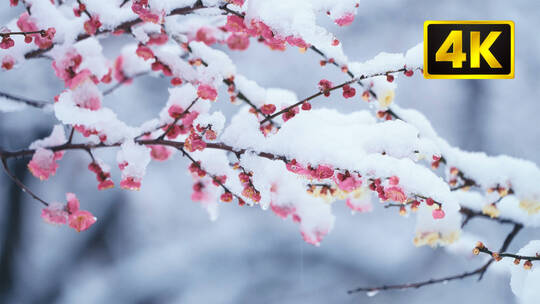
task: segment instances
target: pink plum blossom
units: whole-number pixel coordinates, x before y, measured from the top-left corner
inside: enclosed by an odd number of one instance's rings
[[[231,50],[240,50],[238,51],[246,50],[249,46],[249,37],[245,34],[231,34],[227,39],[227,44]]]
[[[113,73],[114,79],[118,82],[120,82],[124,84],[129,84],[133,81],[131,79],[125,75],[123,68],[124,68],[124,57],[122,56],[118,56],[115,60],[113,67],[114,68]]]
[[[271,202],[270,205],[271,210],[278,216],[285,219],[286,218],[290,215],[295,213],[296,212],[296,208],[293,206],[286,205],[282,206],[283,205],[277,205]]]
[[[154,33],[149,35],[149,41],[145,44],[149,46],[154,45],[161,45],[165,44],[168,40],[169,39],[168,35],[163,32],[159,32],[161,33]]]
[[[217,92],[215,88],[209,85],[205,84],[200,84],[197,91],[197,94],[200,98],[209,100],[214,101],[216,100],[217,96]]]
[[[172,150],[168,147],[161,145],[151,145],[147,146],[151,149],[150,156],[151,154],[152,159],[159,161],[164,161],[168,159],[172,154]]]
[[[238,6],[242,6],[243,5],[245,0],[226,0],[229,2],[233,4]]]
[[[273,104],[264,104],[260,109],[262,113],[266,115],[270,115],[276,111],[276,106]]]
[[[316,246],[319,246],[321,241],[328,232],[329,231],[316,230],[318,229],[311,231],[306,231],[302,229],[301,234],[305,242]]]
[[[154,58],[154,54],[152,50],[148,47],[144,45],[141,44],[137,47],[136,52],[137,56],[138,56],[144,59],[145,61],[149,59]]]
[[[224,28],[228,31],[231,32],[243,32],[247,29],[244,23],[244,19],[238,16],[234,15],[231,15],[227,16],[227,22]]]
[[[80,73],[75,74],[72,78],[68,78],[66,82],[66,85],[72,90],[76,88],[84,82],[89,79],[92,74],[91,73],[89,69],[84,69],[79,72]]]
[[[362,181],[350,175],[346,175],[339,173],[332,178],[338,187],[340,189],[347,192],[350,192],[356,189],[362,185]]]
[[[333,83],[330,81],[326,79],[321,79],[318,85],[320,91],[327,97],[330,95],[330,90],[333,86]]]
[[[82,56],[73,48],[67,51],[61,58],[57,58],[52,64],[54,70],[57,77],[64,80],[66,86],[72,88],[76,87],[79,84],[89,76],[89,70],[84,70],[80,72],[84,73],[77,78],[74,82],[73,79],[77,77],[79,73],[78,69],[83,60]]]
[[[207,27],[202,27],[197,30],[195,37],[195,40],[201,42],[202,42],[209,46],[215,43],[216,43],[217,39],[215,37],[212,29]]]
[[[148,6],[148,0],[134,0],[132,6],[132,11],[138,15],[143,21],[148,22],[155,23],[159,23],[161,18],[158,14],[151,12],[149,7]]]
[[[99,161],[97,162],[93,162],[88,166],[89,170],[95,173],[96,174],[96,178],[99,183],[98,184],[98,190],[103,190],[108,189],[114,187],[114,183],[111,179],[111,174],[110,174],[108,166],[105,169],[105,165]]]
[[[308,42],[307,44],[302,38],[299,37],[290,36],[286,37],[286,40],[290,45],[295,46],[302,48],[308,48],[309,46]]]
[[[25,36],[34,41],[37,46],[41,49],[46,49],[50,48],[53,44],[53,39],[56,32],[55,28],[48,28],[44,35],[38,34],[32,34]],[[41,30],[37,25],[34,18],[29,15],[28,12],[24,12],[17,21],[17,26],[24,32],[33,32]]]
[[[88,35],[92,35],[96,34],[97,30],[101,27],[102,24],[99,19],[99,16],[95,15],[92,15],[92,18],[84,22],[84,29]]]
[[[362,213],[370,212],[373,210],[373,206],[370,201],[363,200],[359,200],[352,198],[347,198],[346,203],[347,206],[354,211]]]
[[[345,26],[349,25],[353,22],[355,17],[353,13],[347,13],[342,16],[341,17],[334,20],[336,24],[337,24],[340,26]]]
[[[9,36],[4,36],[1,41],[0,44],[0,48],[3,49],[8,49],[14,46],[15,44],[14,40]]]
[[[132,177],[128,177],[130,176],[127,177],[122,179],[120,183],[120,187],[127,190],[140,190],[141,185],[141,181],[140,178]]]
[[[182,119],[182,123],[185,128],[189,129],[193,125],[193,121],[198,117],[199,113],[197,111],[194,111],[186,113]]]
[[[206,142],[203,141],[201,136],[193,132],[191,132],[189,137],[185,140],[184,145],[184,147],[187,151],[192,152],[199,150],[202,151],[206,148]]]
[[[68,213],[65,209],[64,205],[60,203],[52,203],[47,206],[48,207],[42,209],[41,216],[42,217],[44,221],[50,224],[66,224],[67,222]]]
[[[74,229],[78,232],[84,231],[91,227],[97,220],[97,218],[92,215],[93,214],[88,211],[83,210],[79,210],[71,214],[70,214],[68,219],[69,225],[70,227]]]
[[[181,118],[179,117],[183,114],[184,110],[183,108],[177,105],[173,105],[169,107],[168,112],[169,116],[176,119],[177,118]]]
[[[299,173],[305,170],[305,168],[300,165],[294,158],[293,160],[286,164],[286,169],[294,173]]]
[[[55,175],[58,165],[55,161],[61,158],[61,154],[56,154],[52,151],[47,149],[39,148],[35,151],[31,160],[28,164],[28,168],[33,175],[41,180],[47,180],[51,176]]]
[[[72,214],[79,210],[80,206],[80,203],[78,199],[75,194],[71,193],[67,193],[66,195],[67,203],[67,209],[68,213]]]
[[[346,98],[350,98],[354,97],[356,93],[356,89],[350,86],[350,85],[347,85],[343,86],[343,97]]]
[[[312,171],[312,177],[317,179],[319,180],[323,179],[330,178],[333,176],[334,172],[333,168],[327,165],[319,165],[316,170]]]
[[[1,67],[6,70],[11,70],[15,64],[15,60],[12,56],[8,55],[5,55],[2,59]]]
[[[391,186],[384,189],[387,199],[397,202],[402,203],[406,201],[407,197],[403,191],[399,186]]]
[[[295,115],[299,113],[299,108],[297,107],[293,107],[286,112],[282,114],[282,118],[284,121],[285,122],[289,120],[295,116]]]
[[[438,208],[432,211],[432,215],[434,219],[441,219],[445,217],[445,213],[442,209]]]

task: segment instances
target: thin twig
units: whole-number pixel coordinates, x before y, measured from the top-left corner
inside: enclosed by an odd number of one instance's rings
[[[171,131],[179,120],[189,113],[189,111],[199,99],[199,97],[196,97],[186,109],[179,115],[174,119],[173,123],[171,123],[164,133],[160,135],[157,139],[159,140],[163,140],[166,135]]]
[[[401,71],[401,69],[397,70],[394,70],[374,73],[372,74],[361,75],[360,77],[356,77],[339,85],[333,87],[327,90],[323,91],[322,90],[296,103],[285,108],[280,111],[273,114],[261,121],[261,125],[268,120],[276,117],[277,116],[287,112],[292,109],[319,96],[323,95],[326,92],[330,92],[345,86],[364,79],[380,76]]]
[[[259,114],[263,116],[265,121],[270,121],[270,123],[274,126],[276,126],[275,122],[267,114],[263,113],[261,109],[254,104],[247,96],[240,91],[237,91],[237,93],[236,97],[238,98],[247,104]],[[235,82],[229,79],[223,79],[223,81],[227,86],[233,85],[236,87]]]
[[[35,100],[25,97],[15,95],[5,92],[0,91],[0,96],[10,100],[22,103],[31,107],[43,109],[54,104],[51,102],[43,101],[39,100]],[[141,76],[147,75],[149,72],[142,72],[136,74],[117,83],[113,86],[102,92],[104,96],[108,95],[112,93],[119,88],[124,84],[129,81]]]
[[[463,279],[472,276],[476,275],[488,268],[491,263],[491,260],[478,269],[460,274],[434,279],[412,283],[401,284],[393,285],[384,285],[376,287],[362,287],[347,291],[349,294],[361,292],[371,292],[387,290],[399,290],[404,289],[419,288],[424,286],[429,285],[446,282],[459,279]]]
[[[126,78],[109,88],[102,92],[104,96],[111,94],[112,93],[126,83],[136,78],[142,76],[147,75],[150,73],[148,72],[139,72],[141,73],[137,73],[127,78]]]
[[[9,168],[7,163],[7,159],[3,156],[2,151],[0,151],[0,154],[2,154],[1,160],[3,168],[5,172],[8,176],[17,186],[21,188],[22,191],[29,194],[30,196],[44,205],[46,206],[50,205],[48,203],[33,192],[21,181],[11,172]]]
[[[75,129],[72,125],[71,129],[68,140],[67,139],[67,144],[73,143],[72,142],[72,141],[74,134]]]
[[[401,284],[391,285],[384,285],[376,287],[362,287],[347,291],[349,294],[361,292],[373,292],[387,290],[399,290],[415,288],[419,288],[425,286],[439,283],[443,283],[455,280],[462,279],[472,276],[477,275],[479,276],[478,280],[481,280],[483,276],[493,261],[494,260],[490,260],[482,266],[474,270],[458,274],[445,277],[412,283]],[[521,224],[516,224],[511,232],[507,236],[502,246],[500,251],[505,251],[517,234],[523,227]]]
[[[25,36],[27,35],[36,34],[45,35],[47,31],[43,30],[39,30],[37,31],[27,31],[9,32],[0,32],[0,36],[3,37],[7,37],[13,35],[21,35]]]
[[[507,236],[504,241],[499,251],[503,252],[507,250],[512,241],[517,235],[521,230],[523,227],[523,225],[518,223],[513,225],[514,226],[512,230]],[[487,268],[480,273],[478,281],[479,280],[481,280],[487,270]],[[488,261],[493,263],[493,260]]]
[[[470,218],[477,217],[487,219],[498,222],[502,224],[506,224],[521,225],[521,223],[515,221],[507,218],[493,217],[490,216],[481,212],[482,211],[476,211],[472,209],[465,207],[461,207],[459,212],[463,214],[467,217],[472,217]]]
[[[356,79],[352,79],[354,80],[347,81],[331,88],[325,91],[320,91],[306,98],[275,113],[267,117],[260,122],[261,125],[265,123],[265,122],[278,116],[289,111],[294,108],[317,97],[322,95],[326,92],[330,92],[343,87],[356,81]]]
[[[92,19],[92,16],[91,15],[86,8],[83,10],[83,14],[84,12],[86,16],[90,19]],[[79,5],[80,7],[83,3],[79,0],[77,0],[77,2]],[[86,7],[85,5],[84,7]]]
[[[509,257],[507,258],[512,258],[520,260],[523,260],[536,261],[540,260],[540,255],[530,256],[525,256],[509,253],[504,252],[500,253],[489,250],[487,247],[481,247],[483,248],[478,248],[479,252],[487,254],[494,258],[494,254],[499,257],[502,258]]]
[[[3,97],[9,100],[10,100],[23,103],[29,106],[37,108],[44,108],[53,104],[45,101],[35,100],[23,97],[0,91],[0,97]]]
[[[243,201],[243,199],[238,195],[233,192],[226,186],[222,183],[220,179],[218,179],[216,175],[210,173],[202,167],[200,163],[197,161],[188,153],[182,148],[176,148],[185,156],[198,168],[205,171],[207,175],[211,177],[213,181],[223,188],[225,192],[230,193],[235,197],[238,199]]]
[[[221,10],[225,11],[225,14],[232,14],[242,18],[244,18],[244,15],[228,8],[228,5],[231,3],[226,3],[226,4],[219,7]]]

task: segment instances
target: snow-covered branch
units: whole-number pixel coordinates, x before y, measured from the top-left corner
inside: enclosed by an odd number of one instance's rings
[[[34,141],[27,149],[0,152],[4,170],[14,183],[43,205],[42,218],[47,222],[68,225],[78,231],[88,230],[97,220],[89,211],[80,209],[80,202],[74,194],[67,192],[65,204],[39,197],[9,170],[8,160],[17,161],[29,156],[28,168],[35,178],[45,181],[58,171],[63,154],[77,150],[86,152],[90,157],[87,168],[96,176],[97,191],[112,188],[117,180],[121,189],[140,190],[152,162],[170,160],[176,152],[187,161],[186,172],[193,180],[191,199],[201,204],[215,220],[221,202],[237,201],[239,205],[259,206],[298,224],[303,240],[318,246],[334,225],[331,203],[343,200],[352,211],[367,213],[373,209],[372,201],[375,197],[386,207],[396,207],[401,215],[415,214],[417,226],[413,240],[415,245],[444,246],[458,241],[468,222],[475,218],[490,219],[492,223],[515,226],[497,253],[482,245],[475,248],[475,252],[491,254],[495,259],[507,257],[525,260],[529,270],[538,258],[530,254],[538,244],[532,243],[518,254],[506,253],[507,248],[522,227],[540,227],[540,170],[534,163],[505,156],[495,157],[464,151],[450,145],[436,133],[427,118],[415,110],[400,108],[395,101],[395,92],[400,74],[410,77],[423,68],[422,43],[402,53],[382,53],[364,62],[351,61],[345,54],[338,38],[317,23],[317,14],[327,14],[338,26],[346,26],[354,20],[358,4],[355,0],[332,1],[222,0],[44,1],[26,0],[23,4],[27,10],[8,24],[3,32],[0,54],[3,69],[7,71],[32,62],[27,59],[46,57],[51,59],[53,72],[65,87],[51,103],[0,92],[0,110],[6,112],[18,109],[17,104],[50,109],[59,122],[48,137]],[[277,51],[293,48],[320,54],[320,66],[333,65],[351,78],[336,85],[326,78],[313,85],[313,94],[304,98],[285,88],[265,88],[240,73],[227,52],[247,50],[253,41]],[[137,86],[132,81],[138,77],[158,77],[168,85],[168,99],[159,101],[161,110],[148,121],[135,124],[108,106],[113,92],[121,87]],[[329,108],[313,109],[311,103],[333,94],[368,104],[372,110],[344,114]],[[481,267],[455,275],[415,283],[356,289],[350,292],[413,288],[475,276],[482,277],[491,264],[491,259]],[[227,117],[213,105],[222,100],[220,89],[225,89],[231,103],[239,105],[234,116]],[[122,35],[121,48],[104,51],[108,46],[103,37],[113,40]],[[115,160],[99,158],[101,149],[117,151]],[[110,162],[116,162],[118,169],[111,169]],[[137,110],[137,99],[129,106]]]

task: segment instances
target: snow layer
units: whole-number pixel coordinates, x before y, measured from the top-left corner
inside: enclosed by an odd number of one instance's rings
[[[336,11],[342,12],[345,6],[349,7],[349,11],[355,11],[354,6],[356,4],[351,1],[320,1],[300,0],[292,1],[270,0],[252,0],[248,2],[246,18],[246,24],[250,24],[251,20],[257,21],[260,20],[272,28],[273,31],[284,38],[290,35],[297,37],[301,37],[306,42],[317,47],[330,58],[334,58],[339,63],[346,63],[347,59],[340,45],[332,45],[335,37],[324,28],[316,24],[316,13],[323,10],[326,12],[332,2],[332,7],[336,7]]]
[[[442,220],[434,221],[430,212],[419,212],[418,233],[437,232],[447,234],[455,232],[459,227],[459,206],[453,194],[444,180],[422,165],[415,162],[418,152],[429,145],[425,145],[416,128],[401,121],[376,122],[369,112],[356,112],[349,114],[341,114],[333,110],[322,109],[303,112],[283,126],[277,134],[265,138],[257,129],[258,123],[254,116],[250,115],[246,107],[241,112],[234,117],[221,138],[225,143],[256,152],[262,151],[284,156],[290,160],[294,158],[302,164],[316,166],[322,164],[327,164],[337,168],[358,172],[365,177],[383,177],[398,176],[401,184],[408,192],[424,195],[442,203],[447,216]],[[326,125],[321,129],[319,125]]]
[[[481,189],[487,193],[485,197],[473,195],[459,194],[460,190],[457,195],[465,195],[468,199],[463,201],[464,205],[481,210],[483,206],[496,200],[498,196],[494,194],[490,195],[489,189],[499,186],[513,190],[513,195],[508,195],[497,204],[497,208],[501,211],[500,217],[511,218],[530,226],[536,226],[540,225],[540,180],[540,170],[537,165],[529,161],[504,155],[498,156],[489,156],[482,152],[468,152],[452,146],[438,136],[427,119],[419,111],[402,109],[394,104],[392,108],[396,114],[419,130],[419,136],[433,143],[444,157],[448,168],[456,167],[468,178],[472,179]]]
[[[513,292],[515,294],[522,304],[533,304],[538,303],[538,299],[540,298],[540,275],[540,269],[538,266],[538,262],[533,262],[533,267],[529,270],[525,270],[521,267],[515,265],[509,261],[508,263],[511,270],[511,278],[510,285]],[[540,251],[540,240],[534,240],[529,242],[526,246],[519,250],[517,254],[524,256],[536,256]]]

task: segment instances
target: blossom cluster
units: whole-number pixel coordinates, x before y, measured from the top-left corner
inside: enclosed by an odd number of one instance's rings
[[[84,231],[90,228],[97,220],[89,211],[83,210],[80,209],[80,202],[74,193],[67,193],[66,196],[67,204],[55,203],[51,204],[42,210],[41,216],[46,222],[59,225],[68,224],[72,228],[78,232]]]

